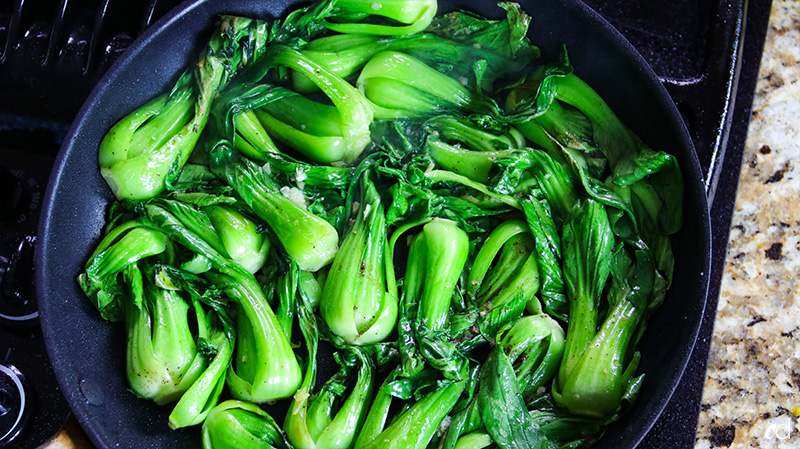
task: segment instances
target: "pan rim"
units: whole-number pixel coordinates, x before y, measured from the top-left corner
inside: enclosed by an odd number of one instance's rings
[[[697,253],[702,254],[700,284],[696,291],[703,299],[699,315],[691,330],[691,347],[685,348],[684,359],[669,385],[663,386],[664,398],[658,405],[658,410],[651,410],[651,419],[643,420],[645,425],[636,430],[630,441],[633,448],[643,439],[665,407],[680,381],[697,338],[707,302],[711,261],[711,230],[709,213],[705,198],[704,184],[694,182],[703,178],[696,152],[682,119],[667,92],[644,59],[623,36],[598,14],[578,0],[547,0],[542,3],[558,3],[570,10],[573,14],[602,28],[604,33],[622,53],[645,72],[641,77],[665,104],[674,106],[668,110],[671,128],[678,131],[677,138],[690,150],[682,160],[681,168],[685,176],[687,197],[704,205],[692,204],[700,214],[699,221],[703,229],[695,230],[703,234],[703,246]],[[66,175],[66,164],[72,149],[78,144],[87,115],[95,108],[96,102],[113,84],[127,66],[135,61],[137,57],[150,42],[175,23],[184,20],[209,0],[189,0],[184,2],[145,31],[109,69],[87,99],[70,129],[55,162],[45,194],[39,225],[39,249],[35,255],[37,296],[43,324],[57,318],[53,299],[48,299],[51,291],[57,290],[57,286],[53,286],[44,268],[58,262],[50,259],[49,247],[54,233],[54,205],[58,187]],[[62,391],[75,388],[70,384],[66,384],[66,378],[73,374],[68,371],[72,368],[60,359],[57,344],[59,337],[52,326],[43,325],[43,335]],[[68,400],[73,411],[92,441],[99,447],[111,446],[92,424],[90,417],[84,410],[87,405],[70,396]]]

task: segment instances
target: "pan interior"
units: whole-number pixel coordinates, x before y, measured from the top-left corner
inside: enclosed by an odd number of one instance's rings
[[[47,192],[39,229],[40,243],[37,255],[37,285],[42,328],[59,383],[74,412],[97,448],[117,447],[122,442],[130,448],[199,448],[199,431],[195,428],[172,431],[166,425],[170,409],[133,397],[125,381],[124,326],[103,321],[74,281],[101,236],[107,205],[114,199],[99,173],[96,154],[99,141],[114,122],[158,93],[168,88],[183,68],[192,63],[205,43],[219,13],[265,18],[278,17],[299,2],[255,2],[240,0],[186,2],[152,27],[130,47],[100,82],[80,112],[59,154]],[[544,58],[552,58],[565,43],[577,74],[593,86],[625,122],[652,147],[676,154],[683,171],[685,184],[685,225],[673,241],[676,262],[674,283],[662,307],[651,322],[641,346],[642,360],[639,370],[647,373],[640,398],[623,419],[611,427],[595,448],[635,447],[658,417],[672,393],[689,359],[704,311],[710,262],[710,229],[700,167],[690,139],[674,104],[648,65],[612,27],[578,0],[541,0],[519,2],[532,17],[531,40],[542,48]],[[502,10],[485,1],[440,1],[440,10],[469,9],[491,17],[502,17]]]

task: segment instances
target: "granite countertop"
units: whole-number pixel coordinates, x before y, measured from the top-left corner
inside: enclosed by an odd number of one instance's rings
[[[800,166],[795,165],[800,158],[800,3],[796,0],[773,0],[770,22],[753,109],[719,301],[698,428],[696,449],[725,448],[800,448],[800,286]],[[40,449],[90,449],[92,445],[74,419],[70,418],[63,430]]]
[[[800,159],[800,3],[795,0],[774,0],[754,103],[720,295],[698,428],[696,449],[725,447],[738,448],[800,448],[800,291],[800,166],[796,162]]]

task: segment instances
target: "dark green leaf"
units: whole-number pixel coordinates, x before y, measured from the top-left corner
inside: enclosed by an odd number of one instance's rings
[[[515,373],[502,350],[495,348],[491,353],[481,369],[481,378],[478,394],[478,399],[484,426],[495,442],[500,448],[509,449],[554,449],[555,447],[547,438],[537,423],[529,416],[522,397],[518,391]]]

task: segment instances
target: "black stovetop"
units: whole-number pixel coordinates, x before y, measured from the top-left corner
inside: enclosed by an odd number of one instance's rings
[[[142,30],[177,4],[178,0],[145,0],[138,2],[107,0],[19,0],[0,2],[0,396],[22,379],[31,391],[24,399],[34,404],[25,429],[9,446],[25,449],[39,446],[63,425],[69,412],[48,362],[37,320],[31,273],[39,203],[59,147],[80,106],[107,69]],[[692,358],[677,391],[661,417],[640,447],[644,448],[693,448],[708,354],[751,107],[772,0],[677,0],[669,3],[661,0],[584,0],[625,35],[654,68],[684,116],[704,171],[712,218],[713,258],[706,313]],[[4,447],[3,418],[0,413],[0,447]]]

